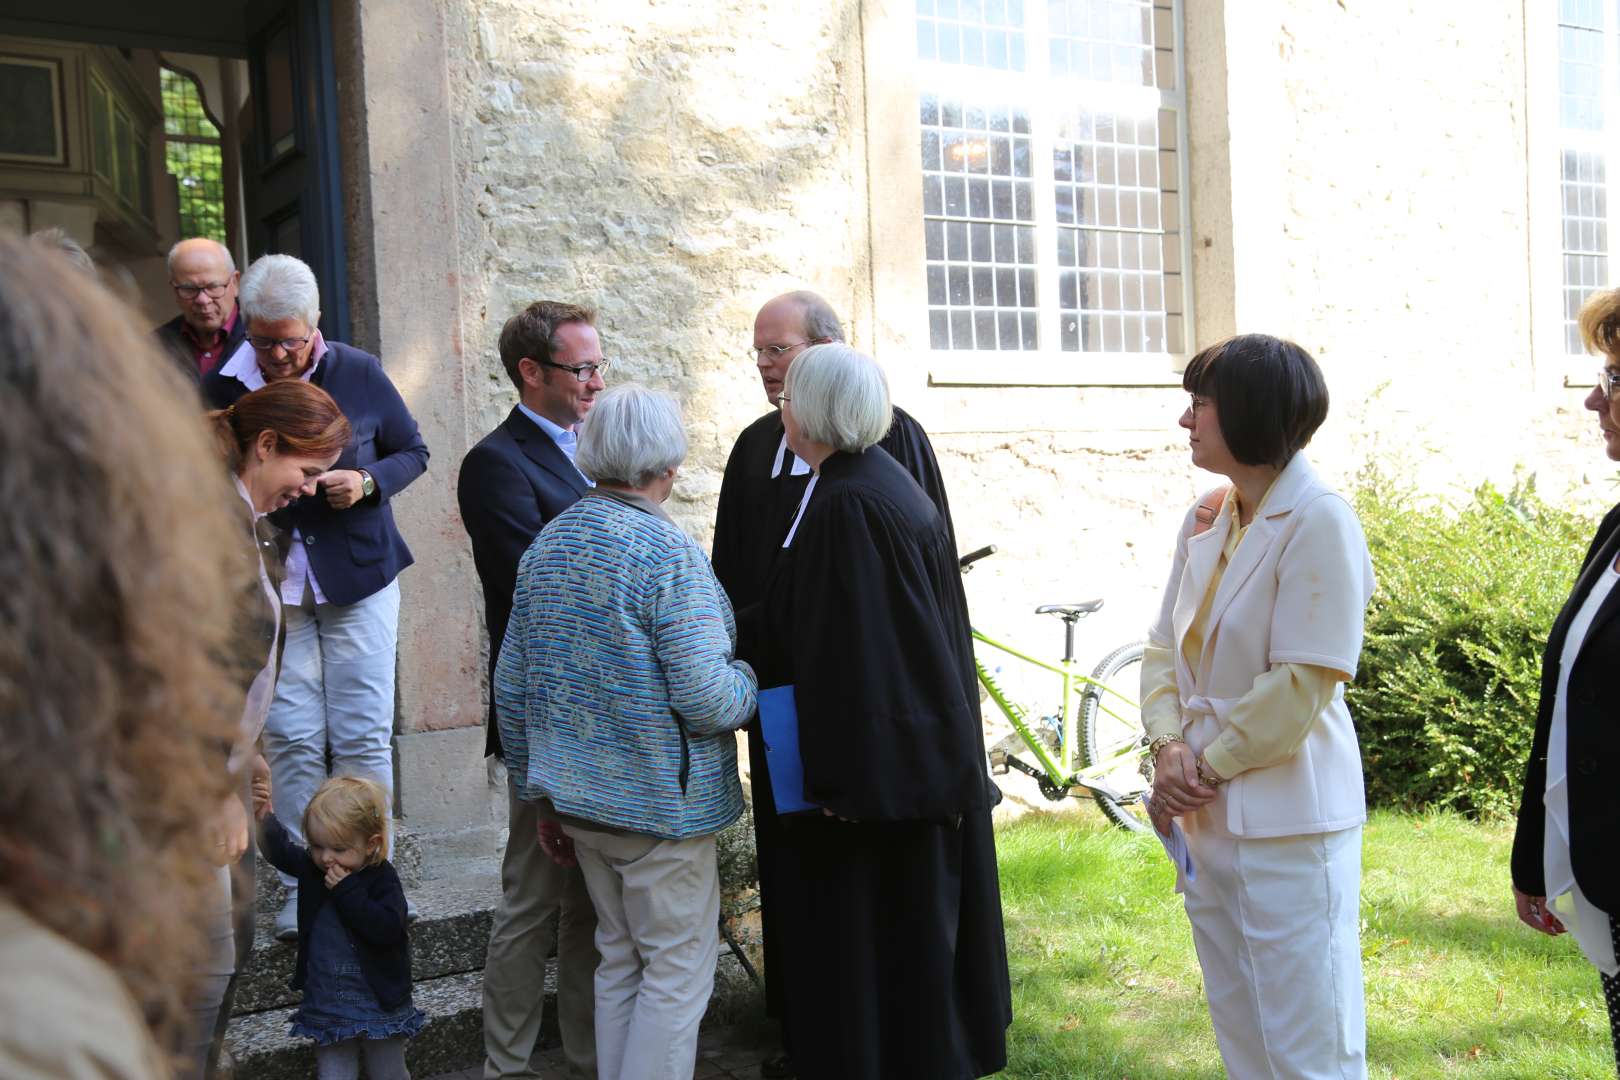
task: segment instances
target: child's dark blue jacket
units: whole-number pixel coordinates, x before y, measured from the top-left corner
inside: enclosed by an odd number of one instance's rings
[[[301,991],[306,981],[309,940],[316,916],[323,904],[332,902],[354,946],[362,973],[384,1010],[393,1011],[411,999],[411,964],[404,891],[397,873],[389,861],[355,871],[330,890],[325,886],[325,871],[318,867],[305,848],[296,844],[273,814],[266,815],[260,826],[261,847],[271,865],[298,879],[297,919],[299,934],[296,967],[290,987]]]

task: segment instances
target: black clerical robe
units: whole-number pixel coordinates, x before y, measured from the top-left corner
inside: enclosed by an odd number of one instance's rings
[[[966,602],[951,534],[929,497],[886,452],[874,449],[858,455],[835,454],[825,461],[796,531],[770,576],[752,647],[768,672],[795,686],[806,794],[839,816],[811,814],[781,820],[776,850],[774,927],[786,965],[782,1018],[799,1080],[966,1080],[1002,1069],[1011,1002],[990,809],[994,800],[984,758]]]
[[[719,497],[712,553],[712,567],[735,609],[744,640],[811,474],[793,475],[794,454],[783,445],[784,429],[779,410],[773,409],[743,429],[728,459]],[[780,1017],[786,962],[778,947],[781,933],[775,926],[775,852],[778,829],[774,800],[764,768],[765,749],[756,723],[748,725],[752,798],[760,886],[767,1014]],[[879,445],[904,467],[934,502],[949,532],[952,528],[949,506],[939,468],[929,438],[917,421],[902,409],[895,406],[893,426]],[[760,658],[748,655],[746,640],[740,645],[739,656],[757,665]]]
[[[738,611],[758,602],[811,474],[793,475],[794,454],[783,447],[784,430],[780,412],[774,409],[748,426],[739,436],[728,459],[719,498],[711,560],[715,573]],[[901,408],[894,407],[894,423],[880,444],[916,481],[939,509],[948,530],[952,530],[950,510],[936,457],[928,437],[918,422]],[[772,476],[779,449],[782,455],[779,475]]]

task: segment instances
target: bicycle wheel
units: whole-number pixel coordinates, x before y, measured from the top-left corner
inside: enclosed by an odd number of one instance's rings
[[[1140,675],[1145,643],[1135,642],[1116,648],[1098,664],[1091,677],[1107,689],[1089,685],[1084,689],[1079,720],[1080,741],[1079,756],[1083,768],[1110,761],[1114,765],[1096,779],[1123,797],[1118,801],[1095,791],[1093,797],[1104,814],[1117,825],[1136,831],[1151,830],[1142,798],[1151,788],[1151,765],[1145,778],[1142,770],[1144,738],[1139,709]]]

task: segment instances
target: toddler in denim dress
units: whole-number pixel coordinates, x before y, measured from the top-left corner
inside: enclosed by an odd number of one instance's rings
[[[256,791],[255,811],[260,820],[261,848],[272,865],[298,879],[298,952],[292,988],[303,990],[302,1002],[292,1018],[291,1033],[315,1039],[318,1080],[355,1080],[363,1055],[369,1080],[410,1080],[404,1057],[404,1040],[420,1032],[426,1017],[413,1005],[405,896],[396,870],[387,859],[387,799],[380,785],[366,779],[340,776],[327,780],[308,803],[303,822],[308,849],[296,845]]]

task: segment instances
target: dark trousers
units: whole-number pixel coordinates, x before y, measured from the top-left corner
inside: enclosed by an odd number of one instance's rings
[[[1620,976],[1600,975],[1611,1031],[1611,1039],[1616,1057],[1617,1067],[1617,1075],[1620,1075]],[[1611,915],[1610,922],[1611,934],[1616,956],[1620,958],[1620,923]]]

